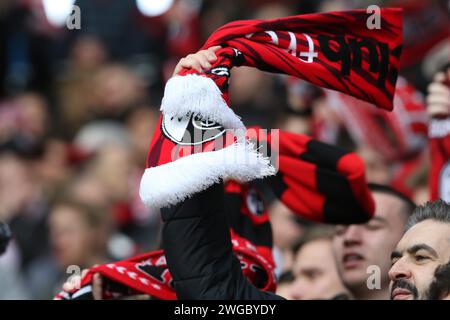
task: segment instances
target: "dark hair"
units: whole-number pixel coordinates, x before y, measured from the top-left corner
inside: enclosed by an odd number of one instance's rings
[[[290,283],[294,281],[295,279],[294,274],[293,276],[292,270],[288,270],[288,271],[283,272],[280,276],[278,280],[278,284]]]
[[[446,264],[442,265],[437,268],[434,274],[434,279],[430,286],[429,291],[428,298],[431,300],[437,300],[441,299],[450,294],[450,261]]]
[[[316,225],[306,229],[305,233],[301,236],[299,240],[292,248],[294,254],[297,254],[300,249],[305,245],[310,242],[321,240],[332,240],[335,233],[333,226],[327,225]]]
[[[416,205],[411,199],[401,192],[391,187],[391,186],[373,183],[368,183],[368,185],[369,189],[373,192],[378,192],[388,194],[398,198],[404,203],[406,207],[405,211],[408,216],[411,215],[416,207]]]
[[[429,219],[446,223],[450,223],[450,205],[446,202],[441,199],[434,201],[429,201],[422,205],[417,207],[409,219],[406,225],[406,231],[412,227],[418,223]]]

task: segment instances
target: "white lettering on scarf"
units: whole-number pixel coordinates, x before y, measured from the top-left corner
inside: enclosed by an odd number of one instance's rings
[[[303,34],[308,44],[308,52],[300,52],[297,56],[297,39],[294,33],[288,30],[288,34],[290,38],[290,42],[288,48],[283,49],[292,55],[299,58],[303,62],[310,63],[314,62],[314,58],[318,58],[318,52],[314,51],[315,47],[312,38],[308,34],[304,33]],[[279,38],[276,32],[271,30],[269,31],[265,31],[271,38],[270,42],[279,47]],[[251,38],[254,33],[246,35],[247,38]],[[307,58],[303,60],[301,57]]]
[[[444,119],[433,119],[429,127],[429,133],[428,131],[429,138],[441,138],[447,136],[450,132],[450,121],[449,117]]]

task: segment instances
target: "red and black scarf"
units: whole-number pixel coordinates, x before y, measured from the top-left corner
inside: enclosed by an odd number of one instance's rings
[[[282,132],[276,132],[281,142],[277,151],[279,170],[277,175],[266,180],[278,198],[297,215],[318,222],[348,224],[368,221],[374,212],[374,202],[366,183],[363,162],[356,154],[320,142],[305,135]],[[228,217],[234,253],[240,259],[243,272],[251,283],[262,290],[274,291],[277,285],[273,273],[275,265],[272,253],[272,234],[266,201],[255,183],[242,184],[235,181],[228,181],[225,186],[226,197],[224,204]],[[56,299],[92,299],[92,278],[94,273],[99,273],[104,277],[103,298],[114,298],[143,293],[158,299],[176,299],[172,283],[172,278],[166,264],[163,251],[161,250],[125,260],[92,268],[82,281],[80,289],[69,293],[59,293]],[[272,142],[273,137],[269,135],[251,135],[247,139]],[[248,131],[258,133],[261,131]]]
[[[140,294],[148,294],[152,299],[165,300],[176,300],[176,293],[173,286],[173,279],[167,266],[163,250],[159,250],[133,257],[129,259],[101,265],[91,268],[88,272],[81,280],[79,288],[74,289],[70,292],[66,292],[62,291],[55,296],[54,300],[93,300],[93,276],[97,273],[102,276],[102,299],[118,299]],[[274,292],[276,288],[273,261],[268,261],[265,256],[261,255],[255,246],[247,240],[232,232],[232,238],[233,252],[240,261],[241,265],[241,270],[250,282],[261,290]]]
[[[244,182],[273,175],[277,172],[269,161],[243,139],[227,138],[229,129],[246,129],[239,117],[233,112],[228,95],[228,84],[233,67],[242,65],[255,67],[261,70],[292,75],[320,86],[340,91],[372,103],[380,108],[391,110],[397,76],[402,45],[402,9],[380,9],[381,28],[371,30],[366,26],[370,15],[363,10],[302,15],[272,20],[249,20],[232,22],[220,28],[210,36],[203,48],[218,45],[223,46],[216,54],[218,58],[209,72],[200,74],[193,70],[183,70],[167,82],[161,108],[163,113],[153,136],[147,159],[147,167],[141,181],[140,197],[147,206],[162,207],[177,203],[222,179],[232,179]]]
[[[375,204],[370,191],[367,185],[364,162],[357,154],[338,147],[321,142],[306,135],[287,132],[277,130],[276,135],[278,150],[274,151],[278,154],[276,158],[278,169],[276,175],[266,178],[266,180],[278,198],[296,214],[308,220],[324,223],[335,224],[348,224],[361,223],[369,220],[374,214]],[[248,137],[251,139],[266,140],[272,145],[274,137],[272,133],[266,136]]]
[[[318,86],[340,91],[374,104],[384,109],[392,110],[392,103],[399,66],[402,43],[402,9],[380,9],[381,29],[369,29],[367,23],[371,14],[363,10],[309,14],[265,21],[261,20],[251,20],[231,22],[216,30],[204,44],[203,49],[218,45],[225,46],[224,51],[219,51],[219,56],[228,49],[228,59],[223,58],[214,64],[211,72],[219,73],[220,68],[229,70],[232,66],[243,65],[257,68],[264,71],[287,74],[303,79]],[[240,52],[239,58],[231,59],[231,49]]]

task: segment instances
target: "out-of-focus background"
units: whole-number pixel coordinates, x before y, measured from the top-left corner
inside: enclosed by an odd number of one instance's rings
[[[321,90],[301,81],[244,68],[233,70],[230,93],[235,112],[242,116],[245,123],[309,134],[321,140],[358,151],[366,162],[368,181],[394,185],[420,204],[428,199],[427,117],[424,102],[425,91],[433,76],[449,59],[447,0],[362,1],[328,0],[227,0],[0,0],[0,219],[10,224],[14,237],[6,253],[0,257],[0,299],[48,299],[54,296],[68,276],[67,267],[74,264],[83,268],[158,248],[161,223],[159,213],[145,208],[139,199],[138,188],[165,83],[179,59],[198,50],[209,34],[225,23],[240,19],[268,19],[298,14],[366,7],[372,5],[404,7],[404,51],[395,112],[388,114],[372,108],[358,107],[363,103],[336,93]],[[302,225],[282,210],[272,214],[275,246],[289,246],[302,232]],[[65,21],[75,3],[81,10],[80,29],[68,30]]]

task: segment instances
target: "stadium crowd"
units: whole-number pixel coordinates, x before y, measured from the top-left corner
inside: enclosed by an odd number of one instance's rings
[[[267,188],[261,189],[267,202],[271,226],[276,294],[289,299],[384,299],[408,297],[426,299],[450,299],[450,205],[443,202],[426,203],[439,197],[450,202],[450,196],[442,185],[437,196],[430,191],[430,185],[440,183],[430,178],[437,162],[429,132],[431,118],[446,118],[450,113],[450,83],[449,2],[437,0],[323,0],[241,1],[175,0],[164,14],[151,17],[141,12],[134,1],[110,0],[78,0],[74,3],[81,8],[81,30],[72,30],[52,24],[41,0],[2,0],[0,7],[0,220],[10,225],[13,237],[6,251],[0,258],[0,299],[52,299],[63,287],[70,292],[69,277],[78,271],[162,248],[163,224],[160,210],[145,207],[139,196],[140,179],[145,169],[150,139],[157,123],[165,84],[179,63],[186,67],[208,69],[204,55],[194,55],[212,32],[227,22],[244,19],[271,19],[299,14],[364,8],[373,4],[404,9],[403,52],[393,111],[389,113],[352,98],[288,76],[271,74],[247,67],[234,68],[230,86],[233,108],[245,124],[309,135],[315,139],[356,152],[364,161],[366,178],[376,206],[374,217],[364,224],[336,225],[315,223],[295,214]],[[94,286],[101,286],[101,279],[94,277]]]

